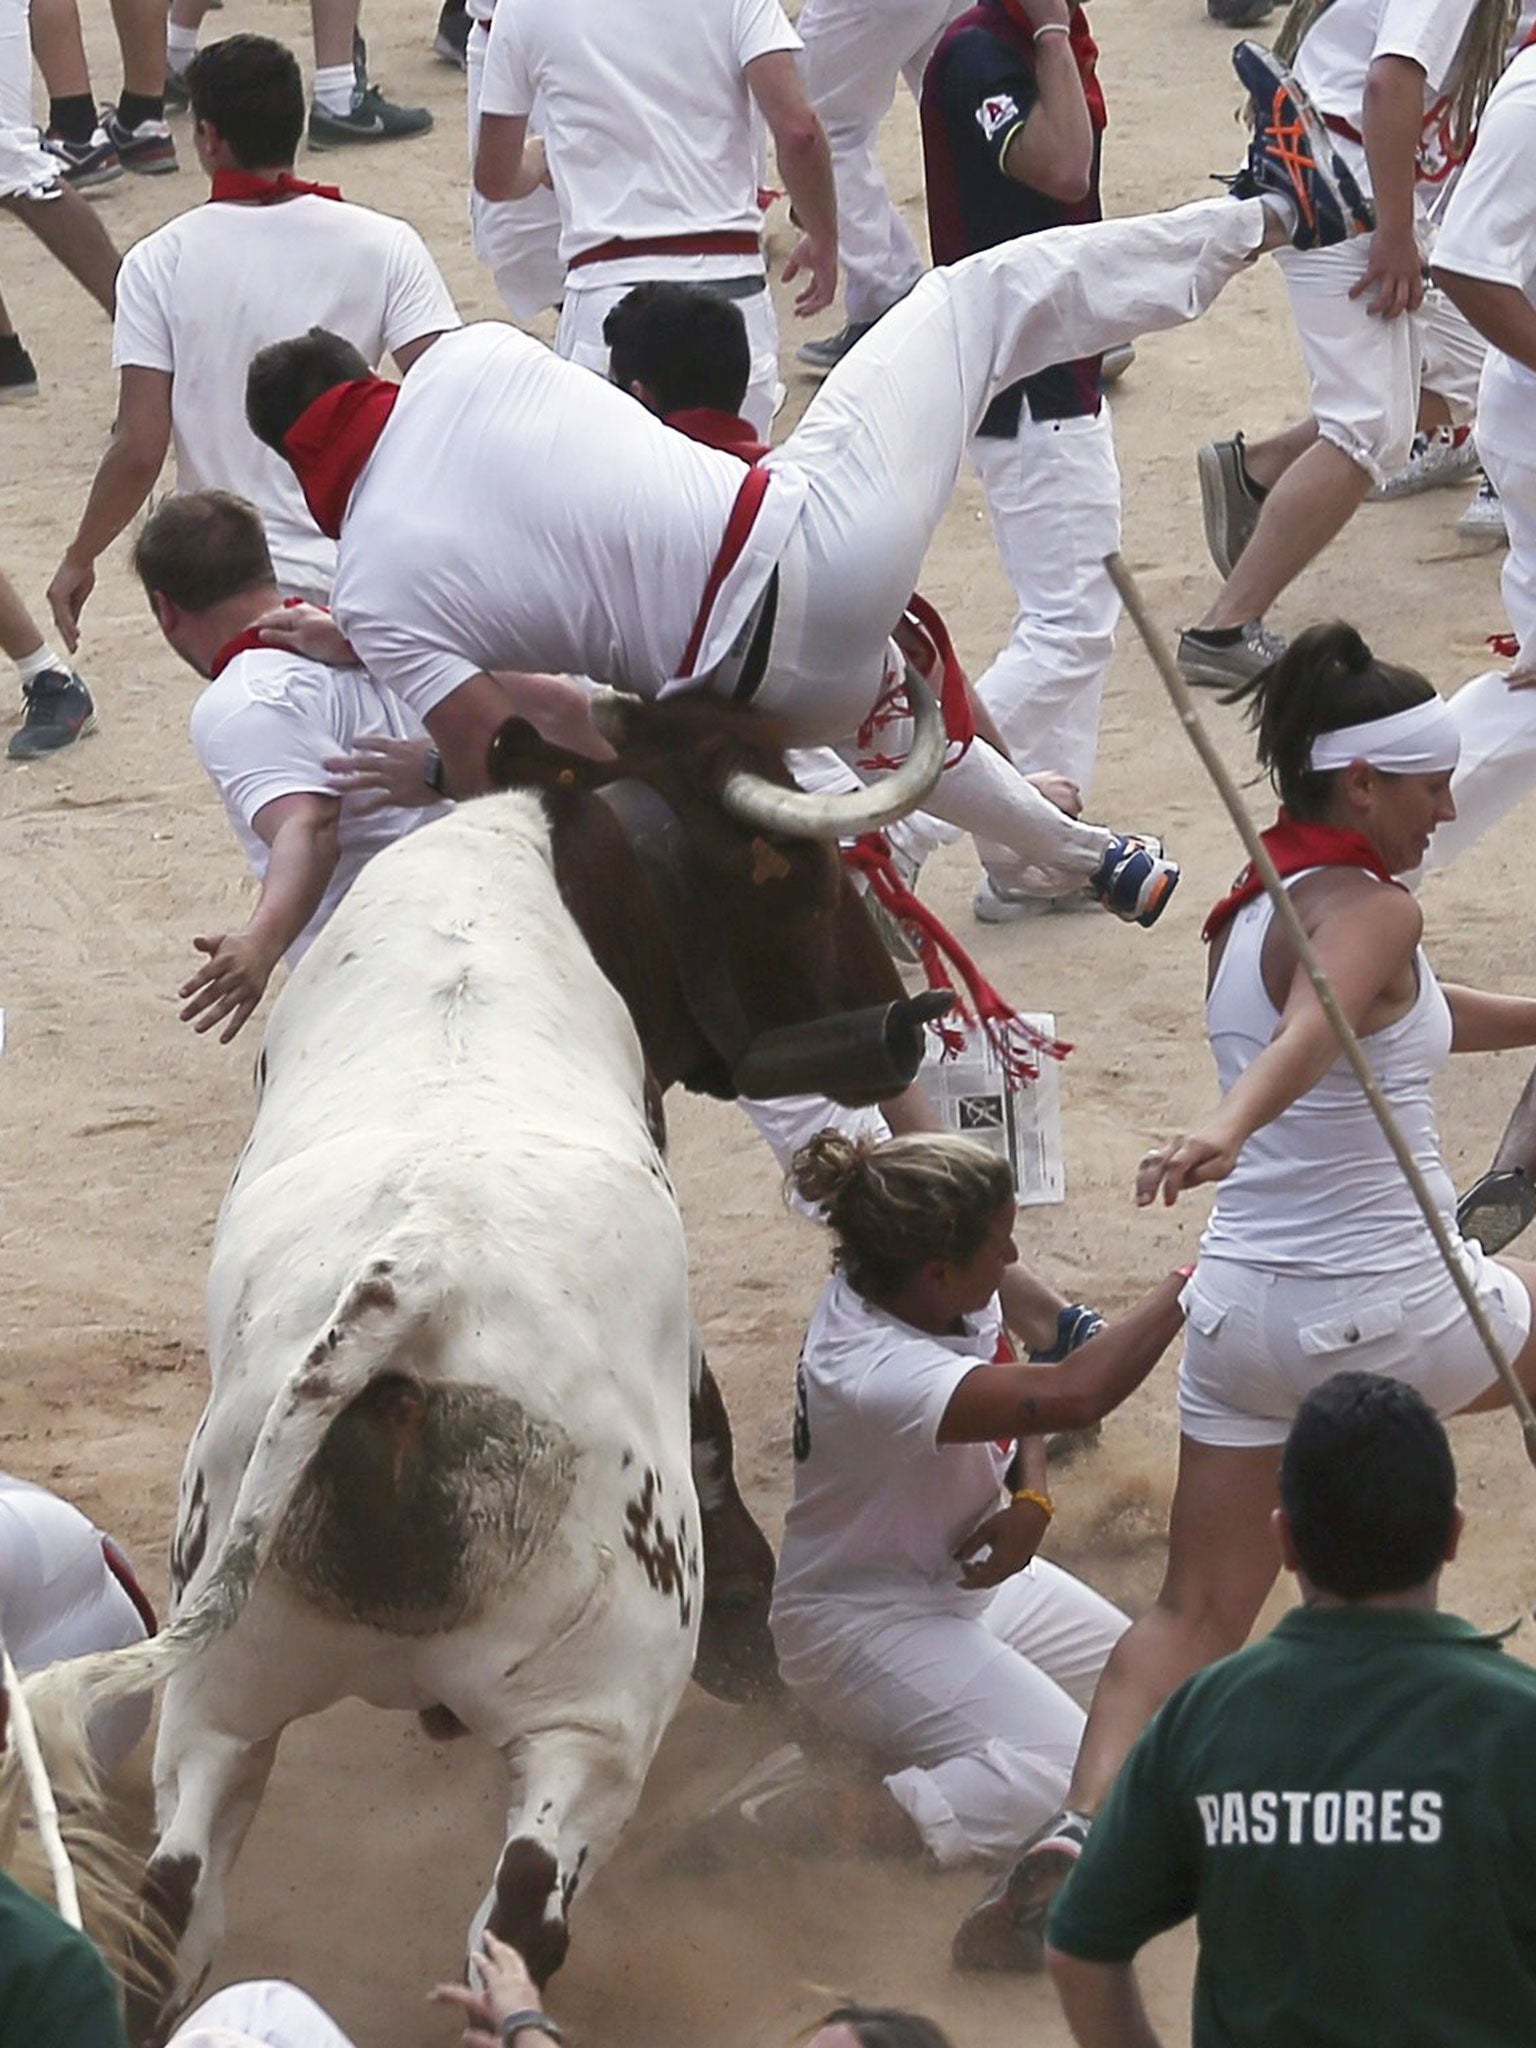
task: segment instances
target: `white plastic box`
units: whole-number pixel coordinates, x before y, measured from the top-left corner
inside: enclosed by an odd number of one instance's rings
[[[943,1058],[936,1034],[929,1030],[929,1048],[920,1075],[947,1128],[987,1144],[1010,1162],[1020,1206],[1033,1206],[1064,1201],[1065,1178],[1060,1115],[1060,1061],[1041,1053],[1036,1079],[1010,1085],[992,1048],[979,1028],[959,1026],[959,1020],[945,1020],[966,1031],[966,1047],[956,1058]],[[1023,1013],[1026,1022],[1047,1039],[1055,1037],[1055,1017],[1048,1013]]]

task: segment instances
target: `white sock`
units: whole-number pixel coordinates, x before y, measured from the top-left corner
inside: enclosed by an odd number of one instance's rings
[[[197,51],[198,31],[197,27],[185,27],[169,20],[167,27],[167,65],[169,70],[179,75],[184,73]]]
[[[21,682],[24,686],[46,671],[69,673],[68,665],[45,640],[32,654],[16,659],[15,665]]]
[[[1261,204],[1284,230],[1288,238],[1295,233],[1299,219],[1298,209],[1294,201],[1283,195],[1269,192],[1259,194]]]
[[[317,68],[313,76],[313,100],[315,105],[334,115],[344,116],[351,112],[355,82],[354,65],[349,64]]]

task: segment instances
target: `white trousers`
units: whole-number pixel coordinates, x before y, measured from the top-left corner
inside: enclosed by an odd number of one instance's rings
[[[32,108],[33,69],[29,33],[29,0],[0,0],[0,198],[48,196],[58,190],[60,164],[41,148]]]
[[[490,201],[470,188],[471,242],[477,256],[490,267],[499,296],[515,320],[527,321],[560,302],[564,283],[564,266],[557,251],[561,225],[557,198],[550,188],[541,186],[525,198],[513,201]],[[480,102],[489,24],[475,22],[467,44],[467,109],[470,163],[472,168],[478,140]],[[537,134],[539,125],[537,106],[529,131]]]
[[[836,186],[840,254],[845,270],[845,306],[850,321],[865,322],[879,317],[916,283],[926,267],[922,254],[891,201],[877,153],[878,128],[893,101],[898,77],[903,77],[916,98],[931,51],[950,20],[963,11],[968,0],[805,0],[797,24],[805,47],[802,62],[807,91],[828,135]]]
[[[217,1992],[184,2021],[172,2036],[166,2048],[354,2048],[350,2040],[312,1999],[292,1984],[278,1980],[241,1982]]]
[[[1012,439],[974,438],[969,453],[981,479],[993,534],[1018,603],[1009,639],[976,684],[977,694],[991,713],[1019,768],[1026,774],[1051,770],[1066,775],[1087,795],[1094,768],[1104,681],[1113,652],[1121,605],[1103,562],[1120,544],[1121,484],[1108,405],[1095,416],[1036,422],[1025,409]]]
[[[601,266],[593,266],[591,271],[577,274],[583,279],[565,290],[554,346],[556,353],[607,378],[610,353],[602,333],[607,314],[634,288],[634,280],[612,285],[586,282]],[[733,301],[744,317],[751,361],[748,387],[740,411],[760,440],[766,440],[785,391],[779,377],[779,333],[767,281],[761,291]],[[658,259],[653,276],[709,288],[711,277],[688,258]],[[744,273],[751,271],[751,260],[743,258],[739,269]]]
[[[769,668],[756,700],[759,710],[782,721],[794,745],[841,744],[863,724],[881,690],[889,634],[918,581],[925,552],[951,497],[964,453],[992,397],[1024,375],[1197,317],[1256,252],[1267,224],[1262,202],[1216,199],[1156,216],[1070,227],[1014,240],[928,275],[827,378],[798,427],[771,459],[772,466],[798,469],[806,483],[806,501],[780,568],[780,597]],[[1094,871],[1108,841],[1104,830],[1065,818],[992,749],[976,744],[940,780],[927,809],[1070,888]],[[901,755],[909,736],[898,726],[881,736],[883,753]]]
[[[1480,374],[1489,344],[1438,287],[1427,287],[1417,315],[1422,362],[1421,386],[1444,399],[1454,425],[1470,423],[1476,413]]]
[[[899,1613],[846,1601],[817,1603],[820,1625],[835,1637],[839,1653],[819,1675],[811,1672],[818,1659],[781,1654],[786,1679],[803,1702],[830,1727],[879,1749],[899,1766],[883,1781],[939,1864],[1008,1859],[1059,1807],[1066,1792],[1098,1676],[1129,1620],[1118,1609],[1062,1569],[1038,1559],[1001,1586],[979,1616]],[[799,1629],[776,1618],[774,1636],[788,1647]]]
[[[1329,248],[1306,252],[1282,251],[1280,255],[1296,330],[1311,384],[1311,408],[1321,434],[1381,486],[1404,465],[1410,452],[1416,420],[1424,345],[1421,323],[1415,314],[1384,321],[1368,313],[1366,297],[1351,299],[1348,292],[1365,276],[1371,238],[1363,236]]]

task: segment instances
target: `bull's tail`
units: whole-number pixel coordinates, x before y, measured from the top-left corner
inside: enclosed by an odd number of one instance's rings
[[[204,1588],[164,1631],[144,1643],[54,1664],[26,1679],[25,1691],[45,1754],[59,1744],[68,1749],[94,1710],[151,1689],[184,1668],[237,1621],[272,1550],[288,1508],[311,1460],[336,1416],[381,1372],[393,1365],[405,1324],[417,1321],[416,1312],[402,1311],[389,1256],[376,1256],[346,1283],[325,1325],[275,1395],[239,1487],[221,1549]]]

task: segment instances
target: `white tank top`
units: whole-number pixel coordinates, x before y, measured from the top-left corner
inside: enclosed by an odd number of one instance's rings
[[[1200,1247],[1202,1254],[1290,1272],[1334,1276],[1396,1272],[1434,1255],[1427,1223],[1343,1053],[1320,1082],[1245,1143],[1232,1174],[1222,1183]],[[1430,1084],[1451,1050],[1452,1020],[1444,995],[1420,948],[1415,951],[1418,996],[1403,1018],[1361,1040],[1363,1049],[1454,1239],[1455,1189],[1441,1155]],[[1263,895],[1236,913],[1207,1000],[1207,1026],[1223,1094],[1273,1038],[1279,1017],[1261,978],[1262,951],[1274,911]]]

